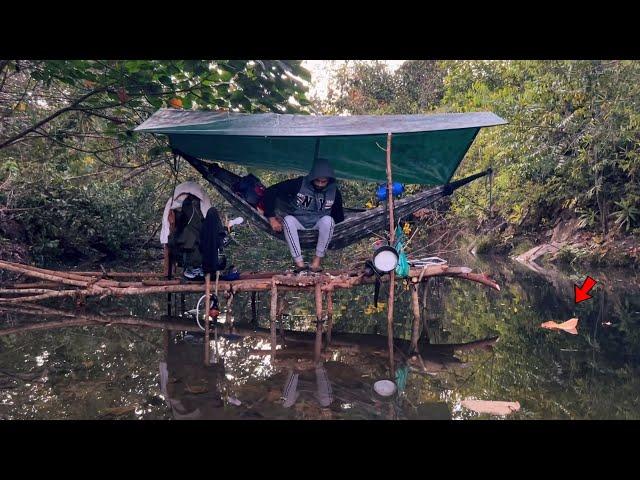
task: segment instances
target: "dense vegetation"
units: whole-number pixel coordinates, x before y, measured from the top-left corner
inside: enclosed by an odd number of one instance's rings
[[[509,125],[483,130],[462,165],[460,175],[493,166],[495,172],[491,207],[484,183],[477,182],[455,197],[451,220],[464,220],[469,227],[507,248],[527,237],[533,243],[560,221],[575,218],[583,232],[580,237],[588,243],[613,245],[622,237],[640,235],[640,61],[407,61],[395,72],[390,72],[385,64],[377,62],[353,62],[344,66],[338,74],[329,99],[324,106],[326,111],[362,114],[492,111],[509,121]],[[636,249],[629,251],[631,259],[639,259]]]
[[[479,238],[478,249],[507,251],[534,245],[558,223],[573,219],[580,230],[574,233],[574,243],[615,251],[626,239],[625,262],[638,259],[637,239],[640,234],[639,130],[640,122],[640,63],[635,61],[407,61],[394,73],[382,62],[347,62],[332,82],[328,98],[311,103],[305,98],[311,75],[296,61],[83,61],[29,61],[1,60],[0,65],[0,256],[20,258],[28,254],[41,258],[101,255],[120,258],[154,244],[161,207],[175,182],[198,177],[190,168],[176,165],[163,139],[130,131],[159,107],[223,109],[248,112],[308,112],[364,114],[491,111],[510,121],[509,125],[483,130],[461,166],[459,175],[495,167],[490,205],[486,182],[476,182],[456,195],[447,217],[448,223],[470,230]],[[358,182],[345,182],[344,189],[351,205],[363,207],[373,196],[371,187]],[[283,174],[261,173],[266,184],[283,178]],[[571,260],[579,251],[574,248],[568,256]]]
[[[238,61],[232,60],[202,61],[99,61],[29,61],[1,60],[0,65],[0,256],[18,258],[30,254],[41,258],[87,258],[98,253],[114,258],[137,253],[155,237],[163,204],[175,182],[197,177],[196,172],[175,165],[164,139],[133,133],[132,129],[160,107],[216,109],[249,112],[301,112],[309,103],[305,97],[305,84],[311,77],[298,61]]]

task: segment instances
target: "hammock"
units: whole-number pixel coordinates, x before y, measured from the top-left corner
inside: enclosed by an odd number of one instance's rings
[[[267,233],[285,242],[283,234],[273,232],[267,219],[243,199],[234,193],[232,187],[239,177],[212,162],[227,162],[273,170],[305,173],[309,171],[316,159],[322,157],[330,161],[338,178],[366,180],[372,182],[387,182],[385,144],[389,134],[393,135],[392,167],[394,180],[398,182],[440,186],[406,197],[394,203],[395,218],[399,220],[451,193],[459,187],[488,174],[490,170],[451,183],[452,177],[481,128],[505,124],[505,120],[490,112],[452,113],[421,115],[390,115],[322,116],[279,114],[254,114],[173,109],[159,109],[134,131],[167,135],[173,151],[184,158],[232,204]],[[345,220],[335,226],[329,249],[339,249],[389,227],[385,205],[360,212],[345,210]],[[316,245],[318,231],[299,231],[301,247],[310,248]]]
[[[252,219],[259,228],[274,237],[285,242],[284,234],[273,231],[267,218],[233,191],[233,186],[241,177],[223,168],[219,164],[206,162],[175,149],[174,153],[181,156],[189,163],[232,205],[244,215]],[[345,208],[345,220],[335,225],[332,239],[329,245],[329,249],[340,249],[378,232],[389,228],[386,205],[382,205],[375,208],[362,211]],[[491,169],[487,170],[447,184],[429,189],[401,199],[394,201],[394,215],[397,222],[417,211],[452,193],[457,189],[477,179],[492,173]],[[304,248],[314,248],[317,243],[318,232],[314,230],[299,231],[300,244]]]

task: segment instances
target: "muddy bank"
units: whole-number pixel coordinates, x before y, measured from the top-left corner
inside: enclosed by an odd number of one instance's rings
[[[587,231],[580,227],[579,220],[574,218],[559,219],[553,228],[539,234],[527,235],[514,235],[506,230],[499,232],[500,228],[484,235],[473,236],[467,250],[474,255],[488,254],[508,256],[535,271],[547,266],[569,264],[576,266],[590,266],[636,268],[640,268],[640,239],[637,235],[614,232],[604,235]]]

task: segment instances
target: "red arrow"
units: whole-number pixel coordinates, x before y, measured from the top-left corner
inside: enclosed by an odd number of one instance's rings
[[[593,287],[598,282],[595,280],[588,275],[581,287],[574,285],[575,301],[576,304],[589,299],[593,297],[588,293]]]

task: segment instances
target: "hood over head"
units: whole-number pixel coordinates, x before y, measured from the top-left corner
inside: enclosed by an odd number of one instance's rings
[[[330,165],[328,160],[324,158],[317,158],[308,176],[309,181],[312,181],[318,178],[325,177],[330,179],[330,181],[335,181],[335,173],[333,169]]]

